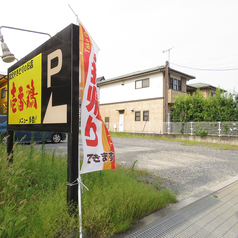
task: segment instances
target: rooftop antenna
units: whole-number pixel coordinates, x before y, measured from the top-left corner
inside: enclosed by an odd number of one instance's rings
[[[163,51],[162,53],[164,53],[168,52],[168,64],[170,61],[170,50],[175,47],[172,47],[168,49]]]

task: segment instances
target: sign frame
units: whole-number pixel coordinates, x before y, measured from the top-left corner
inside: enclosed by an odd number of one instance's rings
[[[7,130],[43,131],[52,132],[60,132],[73,133],[73,125],[79,124],[79,48],[79,26],[71,24],[67,27],[16,63],[8,69],[8,121]],[[38,60],[34,66],[34,60],[41,55],[41,64]],[[35,85],[40,81],[41,89]],[[37,101],[37,106],[33,103]],[[39,112],[34,114],[34,110]],[[15,109],[15,114],[12,110]],[[41,118],[39,120],[39,114]],[[39,76],[40,71],[41,75]]]

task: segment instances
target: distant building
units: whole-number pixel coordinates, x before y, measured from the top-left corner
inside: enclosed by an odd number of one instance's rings
[[[175,99],[178,94],[187,94],[187,81],[195,78],[195,77],[173,69],[168,67],[168,63],[164,66],[160,66],[153,68],[139,71],[106,80],[104,77],[98,78],[97,85],[99,88],[100,113],[107,126],[110,131],[132,131],[139,132],[143,131],[145,132],[149,130],[148,128],[150,125],[150,131],[159,132],[163,132],[163,122],[167,122],[169,119],[168,113],[170,113],[171,107],[174,103]]]
[[[0,114],[6,114],[7,112],[7,75],[0,74],[0,95],[1,93],[0,102]]]
[[[193,83],[195,84],[191,84],[187,85],[187,93],[191,94],[191,95],[197,91],[198,88],[201,91],[205,98],[208,98],[211,92],[211,95],[215,95],[217,88],[218,87],[215,87],[209,84],[201,83]],[[226,92],[226,90],[221,90],[224,92]]]

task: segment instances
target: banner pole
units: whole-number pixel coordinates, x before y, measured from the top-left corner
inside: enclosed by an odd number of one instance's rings
[[[82,238],[82,213],[81,198],[81,182],[80,184],[81,180],[81,177],[79,173],[79,177],[78,179],[80,182],[78,182],[78,201],[79,207],[78,205],[79,213],[79,237]]]

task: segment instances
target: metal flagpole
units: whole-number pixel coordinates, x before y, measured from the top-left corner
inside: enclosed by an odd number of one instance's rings
[[[96,43],[93,39],[91,35],[89,33],[86,28],[79,19],[78,16],[73,10],[69,4],[69,6],[70,8],[76,17],[77,24],[81,24],[84,28],[85,30],[88,34],[91,40],[95,46],[95,48],[96,46],[99,51],[100,49]]]
[[[81,183],[79,182],[78,185],[78,200],[79,208],[78,206],[79,212],[79,237],[82,238],[82,213],[81,198]],[[79,171],[79,176],[78,181],[79,181],[81,181],[80,170]],[[80,168],[80,162],[79,164],[79,170]],[[80,155],[79,156],[80,158]]]
[[[78,210],[79,216],[79,238],[82,238],[82,210],[81,193],[81,185],[82,181],[81,183],[80,166],[80,147],[78,143],[78,152],[79,150],[78,159],[78,208],[79,212]],[[72,11],[76,17],[76,22],[79,23],[79,20],[77,15],[73,10],[69,4],[68,5],[69,7]],[[79,78],[79,88],[80,86],[80,76]],[[79,70],[80,68],[80,60],[79,62]],[[81,105],[80,101],[79,104]],[[78,54],[80,53],[79,51]],[[80,94],[79,97],[80,99]]]
[[[78,162],[79,162],[78,165],[78,200],[79,218],[79,230],[80,236],[78,237],[82,238],[82,206],[81,195],[82,191],[81,190],[81,186],[82,186],[88,190],[89,190],[83,183],[81,179],[80,159],[80,151],[79,149]],[[81,22],[78,17],[78,16],[73,10],[69,4],[68,5],[76,17],[77,24],[81,24],[84,28],[86,31],[86,29]],[[91,36],[89,36],[94,46],[99,50],[99,48]],[[79,86],[80,84],[80,76],[79,78]],[[80,68],[80,61],[79,63],[79,70]],[[81,98],[80,94],[79,96],[79,100]],[[80,51],[79,49],[79,53],[80,55]],[[79,126],[81,126],[80,124]],[[87,32],[88,34],[88,31]],[[81,103],[80,104],[81,106]]]

